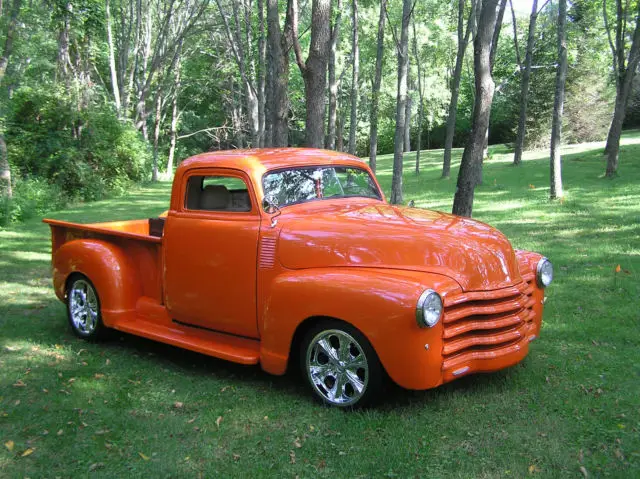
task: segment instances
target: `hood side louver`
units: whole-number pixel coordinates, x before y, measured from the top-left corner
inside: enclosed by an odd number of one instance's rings
[[[259,261],[259,268],[264,269],[268,269],[273,267],[275,262],[275,258],[277,239],[276,237],[263,237],[260,242]]]

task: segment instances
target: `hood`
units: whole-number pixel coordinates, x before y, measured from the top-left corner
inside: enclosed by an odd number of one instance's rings
[[[480,291],[504,288],[521,281],[515,255],[510,243],[502,233],[484,223],[435,211],[393,206],[378,202],[348,203],[344,200],[327,200],[294,206],[284,211],[279,221],[281,228],[278,250],[279,259],[283,266],[290,269],[300,269],[322,267],[369,267],[402,269],[429,272],[445,275],[457,281],[464,291]]]

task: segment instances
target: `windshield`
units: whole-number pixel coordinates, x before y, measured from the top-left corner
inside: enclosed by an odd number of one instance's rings
[[[267,173],[263,180],[264,193],[265,197],[273,197],[279,206],[284,206],[308,201],[332,198],[359,197],[382,199],[378,189],[374,181],[366,170],[355,167],[331,166],[314,166],[310,167],[292,168]]]

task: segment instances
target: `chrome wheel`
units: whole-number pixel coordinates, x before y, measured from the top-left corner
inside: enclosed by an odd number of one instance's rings
[[[337,329],[331,329],[320,332],[312,339],[307,347],[305,365],[310,382],[316,392],[329,404],[339,406],[349,406],[358,402],[366,392],[369,379],[369,367],[366,355],[361,345],[347,332]]]
[[[68,292],[68,300],[70,320],[74,329],[82,336],[90,336],[95,330],[98,325],[99,311],[99,307],[97,295],[92,285],[84,279],[79,279],[74,281]]]

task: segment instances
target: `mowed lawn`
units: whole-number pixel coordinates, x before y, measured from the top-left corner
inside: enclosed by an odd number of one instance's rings
[[[549,289],[542,333],[524,362],[503,372],[467,377],[431,391],[413,392],[391,388],[379,407],[350,413],[317,405],[296,376],[272,377],[253,367],[243,367],[126,335],[98,345],[76,340],[68,329],[64,305],[55,298],[51,285],[49,229],[37,220],[0,231],[0,476],[7,477],[353,477],[640,477],[640,133],[624,135],[619,178],[603,179],[602,143],[564,147],[565,200],[548,202],[548,152],[529,152],[520,168],[510,166],[511,156],[505,147],[493,147],[484,170],[484,184],[477,189],[473,216],[502,230],[517,248],[539,251],[554,261],[557,279]],[[170,184],[163,183],[136,190],[126,197],[73,207],[48,216],[84,222],[150,217],[167,208]],[[421,176],[413,175],[414,154],[407,155],[405,165],[405,200],[414,199],[419,207],[450,211],[457,172],[457,162],[450,181],[439,179],[442,150],[423,152]],[[379,178],[387,192],[391,182],[391,156],[380,158]]]

